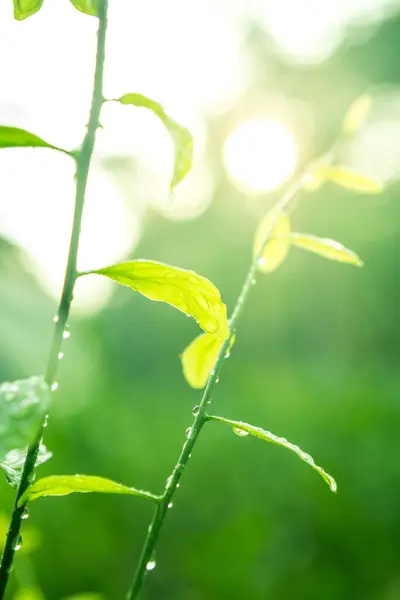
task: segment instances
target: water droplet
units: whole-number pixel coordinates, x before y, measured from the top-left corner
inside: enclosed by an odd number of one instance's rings
[[[23,542],[22,537],[19,535],[13,543],[13,547],[14,551],[17,551],[21,549]]]
[[[146,565],[146,570],[149,571],[153,570],[156,566],[156,561],[153,559],[152,559],[148,561]]]
[[[192,410],[194,416],[197,416],[199,411],[200,407],[201,406],[197,405],[193,408],[193,412]]]
[[[185,432],[185,436],[188,438],[190,437],[192,430],[192,428],[190,427],[188,427]]]
[[[48,416],[46,416],[43,423],[43,427],[46,428],[48,425]]]
[[[56,323],[60,320],[59,319],[58,315],[55,315],[53,318],[53,322]]]
[[[171,501],[168,505],[168,507],[169,509],[173,507],[173,503]]]
[[[60,385],[56,382],[54,382],[51,387],[51,389],[53,392],[57,390],[59,386]]]
[[[219,383],[220,380],[219,377],[217,377],[215,382],[216,384]]]
[[[22,513],[21,518],[21,519],[25,520],[25,519],[29,518],[29,511],[27,507],[25,507]]]
[[[171,474],[167,479],[166,482],[166,487],[169,487],[171,484],[173,477]]]
[[[243,437],[250,435],[248,434],[250,433],[246,431],[236,427],[233,427],[233,432],[237,435]]]
[[[177,483],[176,486],[176,488],[179,488],[180,487],[180,483]]]
[[[64,357],[64,353],[62,352],[61,351],[58,355],[58,359],[60,360]]]
[[[64,330],[63,334],[63,338],[66,339],[68,339],[70,336],[71,335],[69,331],[68,330]]]
[[[13,569],[13,565],[10,565],[7,569],[7,573],[10,574],[12,573]]]

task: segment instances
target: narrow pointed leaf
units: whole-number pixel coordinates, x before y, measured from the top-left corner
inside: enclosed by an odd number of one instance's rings
[[[220,292],[209,280],[192,271],[178,268],[154,261],[138,260],[126,262],[91,272],[105,276],[131,288],[152,300],[168,303],[184,313],[194,318],[205,332],[212,334],[221,339],[225,339],[229,333],[228,323],[226,313],[226,308],[221,299]]]
[[[312,457],[296,445],[291,443],[283,437],[279,437],[268,431],[241,421],[236,421],[217,416],[210,416],[209,419],[219,422],[225,423],[231,426],[238,435],[248,434],[263,440],[283,447],[293,452],[314,469],[325,481],[333,492],[337,492],[337,484],[333,477],[328,474],[325,470],[317,465]]]
[[[17,488],[20,482],[23,468],[27,452],[27,448],[23,450],[14,449],[9,451],[0,463],[0,467],[5,473],[7,481],[12,487]],[[36,462],[36,466],[48,461],[52,457],[52,453],[47,450],[45,446],[41,444]]]
[[[10,451],[26,447],[38,429],[49,405],[50,393],[49,389],[42,377],[31,377],[30,379],[1,383],[0,388],[0,461],[5,461],[6,457]]]
[[[44,0],[13,0],[14,8],[14,15],[15,19],[21,21],[31,16],[40,10]]]
[[[349,108],[344,118],[342,130],[344,135],[348,137],[352,137],[360,130],[366,119],[372,107],[372,97],[368,94],[363,94],[354,101]]]
[[[334,240],[326,238],[320,238],[312,235],[296,233],[292,233],[290,237],[291,244],[297,247],[317,254],[325,258],[349,264],[360,267],[363,266],[363,262],[356,253]]]
[[[97,16],[97,0],[70,0],[70,1],[77,10],[91,16]]]
[[[185,349],[181,356],[182,366],[184,375],[190,386],[196,389],[204,388],[213,369],[223,343],[224,339],[217,339],[215,335],[205,334],[201,334],[192,341]],[[232,336],[229,347],[228,354],[234,342],[234,336]]]
[[[190,170],[193,162],[193,138],[190,132],[165,113],[163,108],[159,103],[152,100],[143,95],[135,93],[129,93],[116,100],[124,105],[130,105],[138,107],[143,107],[151,111],[160,119],[170,136],[174,147],[174,169],[170,184],[171,191],[177,185],[178,185]]]
[[[343,187],[357,192],[369,194],[378,194],[383,192],[384,188],[383,184],[379,181],[359,173],[351,169],[340,166],[323,166],[316,170],[312,175],[316,178],[322,181],[329,181]]]
[[[25,130],[16,127],[0,126],[0,148],[23,147],[37,147],[54,149],[69,155],[73,154],[68,151],[50,144],[45,141],[41,138]]]
[[[150,493],[120,484],[108,479],[96,476],[80,475],[69,475],[51,476],[40,479],[27,489],[19,501],[19,507],[29,502],[44,496],[62,496],[74,493],[89,493],[93,492],[109,494],[133,495],[151,499],[157,498]]]
[[[276,215],[275,211],[270,211],[261,222],[256,232],[253,248],[253,257],[258,254],[267,235],[271,230],[269,241],[267,241],[259,261],[258,270],[264,273],[269,273],[278,268],[285,259],[290,249],[290,242],[289,238],[291,229],[290,221],[286,214],[281,214],[276,222],[275,226],[273,226],[276,219]]]

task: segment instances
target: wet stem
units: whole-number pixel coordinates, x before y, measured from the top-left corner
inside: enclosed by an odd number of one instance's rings
[[[229,322],[230,326],[230,334],[221,347],[218,357],[205,389],[199,406],[194,413],[195,417],[192,425],[186,432],[187,438],[182,448],[180,455],[171,475],[167,480],[163,494],[160,496],[154,512],[142,550],[132,583],[125,600],[133,600],[137,598],[142,586],[147,572],[155,566],[154,558],[156,545],[168,510],[172,505],[172,500],[190,458],[193,449],[204,425],[208,420],[207,409],[211,401],[211,396],[222,370],[223,362],[229,351],[231,339],[235,334],[238,321],[248,299],[252,288],[256,282],[257,268],[265,247],[271,237],[272,232],[281,215],[296,196],[304,181],[304,170],[300,174],[276,204],[274,208],[275,217],[271,223],[270,229],[266,234],[258,252],[253,259]]]
[[[55,322],[53,338],[45,374],[45,380],[49,387],[53,386],[58,367],[59,358],[73,296],[73,292],[77,276],[77,260],[82,219],[88,175],[95,141],[96,131],[99,126],[99,118],[102,105],[104,101],[103,94],[103,76],[105,52],[105,41],[107,25],[107,18],[108,0],[98,0],[98,15],[99,23],[97,37],[96,59],[92,99],[89,120],[86,133],[80,151],[76,155],[76,188],[75,205],[68,257],[62,294]],[[4,599],[9,577],[13,567],[14,555],[20,544],[20,535],[25,506],[18,506],[18,501],[34,479],[35,466],[46,423],[47,416],[43,421],[39,430],[29,447],[16,496],[0,567],[0,600]]]

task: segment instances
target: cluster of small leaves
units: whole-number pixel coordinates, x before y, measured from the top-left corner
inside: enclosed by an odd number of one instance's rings
[[[13,0],[14,8],[14,15],[15,19],[21,21],[33,15],[39,11],[43,4],[44,0]],[[81,12],[91,16],[97,16],[97,0],[69,0],[74,7]]]

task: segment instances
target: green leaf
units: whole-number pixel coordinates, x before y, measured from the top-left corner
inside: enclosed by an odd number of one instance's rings
[[[317,181],[329,181],[348,189],[361,193],[372,194],[378,194],[383,192],[384,188],[383,184],[379,181],[342,166],[322,166],[310,174]]]
[[[150,110],[160,119],[170,136],[174,146],[174,154],[175,158],[174,165],[174,169],[170,185],[171,190],[178,185],[190,170],[193,162],[193,138],[190,132],[166,114],[162,106],[158,103],[150,99],[143,95],[135,93],[128,93],[116,100],[124,105],[132,105],[138,107],[143,107]]]
[[[14,15],[15,19],[21,21],[31,16],[40,10],[44,0],[13,0],[14,8]]]
[[[156,499],[157,497],[150,493],[120,484],[108,479],[96,476],[80,475],[69,475],[51,476],[40,479],[31,486],[26,491],[19,500],[18,506],[22,506],[28,502],[32,501],[44,496],[62,496],[74,493],[86,493],[95,492],[109,494],[133,495],[151,499]]]
[[[8,452],[5,457],[0,463],[0,467],[5,473],[8,483],[15,488],[17,488],[20,482],[23,468],[27,452],[27,449],[23,450],[13,449]],[[52,457],[52,453],[47,450],[45,446],[41,443],[39,450],[36,465],[37,466],[47,461]]]
[[[290,249],[290,237],[291,228],[290,221],[287,215],[282,214],[277,217],[276,211],[273,210],[265,216],[261,222],[256,232],[253,247],[253,257],[257,256],[269,233],[269,239],[265,245],[258,266],[258,270],[264,273],[269,273],[278,268],[285,259]]]
[[[189,344],[181,355],[181,359],[184,376],[191,387],[198,389],[204,388],[213,369],[223,343],[224,339],[219,339],[212,335],[205,333],[197,337]],[[228,356],[236,336],[232,336],[227,354]]]
[[[90,593],[85,593],[79,594],[72,596],[70,596],[63,600],[104,600],[104,597],[101,595],[96,593],[92,593],[88,592]]]
[[[138,260],[121,263],[105,268],[90,272],[108,277],[121,284],[129,287],[152,300],[168,303],[189,316],[193,317],[205,332],[212,334],[221,339],[225,339],[229,334],[229,330],[226,312],[226,308],[221,299],[220,292],[209,280],[192,271],[178,268],[154,261]]]
[[[74,7],[81,12],[91,16],[97,16],[97,0],[70,0]]]
[[[316,464],[311,456],[303,451],[298,446],[291,443],[287,440],[285,438],[279,437],[268,431],[241,421],[235,421],[217,416],[209,416],[209,419],[219,422],[225,423],[231,426],[238,435],[251,435],[265,441],[279,445],[297,454],[300,458],[311,466],[325,481],[333,492],[337,492],[337,482],[327,472]]]
[[[26,447],[38,429],[49,405],[50,391],[42,377],[32,377],[26,380],[19,380],[11,383],[7,382],[0,385],[0,460],[4,462],[5,458],[10,451]]]
[[[372,107],[372,100],[371,96],[367,94],[364,94],[360,96],[352,103],[347,112],[344,119],[342,128],[343,134],[347,137],[352,137],[360,130],[366,119]]]
[[[325,258],[349,264],[360,267],[363,266],[363,262],[356,253],[334,240],[326,238],[320,238],[312,235],[297,233],[292,233],[290,237],[291,244],[297,247],[317,254]]]
[[[68,151],[50,144],[45,141],[41,138],[23,129],[6,126],[0,126],[0,148],[23,147],[40,147],[54,149],[69,155],[73,154]]]

